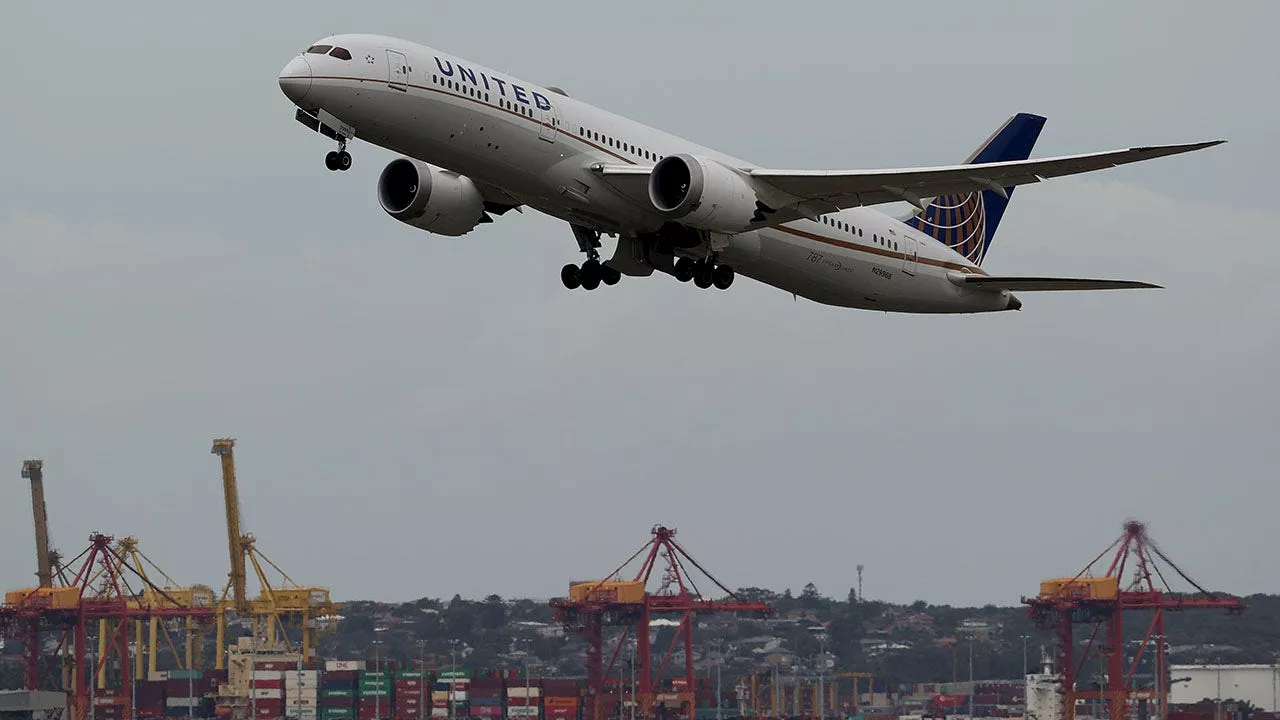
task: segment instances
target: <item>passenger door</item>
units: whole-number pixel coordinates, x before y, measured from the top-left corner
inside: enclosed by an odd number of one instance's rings
[[[550,109],[544,110],[539,110],[540,116],[540,124],[539,135],[540,139],[550,143],[554,143],[556,138],[556,129],[558,125],[558,117],[555,110],[555,106],[553,104]]]
[[[403,53],[392,50],[387,50],[388,70],[389,70],[388,83],[391,88],[400,90],[407,91],[407,82],[409,69],[407,58]]]
[[[917,270],[918,260],[919,244],[916,239],[908,235],[904,234],[902,238],[903,263],[902,268],[903,273],[909,276],[914,276]]]

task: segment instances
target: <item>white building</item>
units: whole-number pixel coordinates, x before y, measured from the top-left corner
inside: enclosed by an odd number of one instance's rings
[[[1216,701],[1234,700],[1247,701],[1265,712],[1276,712],[1280,704],[1280,665],[1253,664],[1249,665],[1170,665],[1170,702],[1174,704],[1188,704],[1207,699]]]

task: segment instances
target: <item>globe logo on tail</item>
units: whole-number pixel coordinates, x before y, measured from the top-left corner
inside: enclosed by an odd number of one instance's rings
[[[983,191],[938,196],[923,210],[910,219],[907,224],[914,228],[931,236],[977,265],[981,264],[987,245],[986,211]]]

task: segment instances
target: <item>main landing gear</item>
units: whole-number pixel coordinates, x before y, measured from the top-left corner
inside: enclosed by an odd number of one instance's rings
[[[617,284],[621,278],[621,273],[616,269],[600,262],[600,255],[598,249],[601,245],[599,232],[580,225],[571,225],[580,250],[587,254],[587,260],[580,266],[573,264],[564,265],[561,272],[561,280],[565,287],[572,290],[580,287],[589,291],[598,288],[601,283],[611,286]]]
[[[621,273],[617,270],[601,263],[598,256],[592,256],[580,266],[573,264],[568,264],[563,267],[561,273],[561,280],[565,287],[571,290],[580,287],[588,291],[596,289],[602,283],[609,286],[617,284],[621,278]]]
[[[731,286],[735,278],[735,272],[731,266],[724,264],[717,264],[714,258],[696,261],[684,257],[677,259],[672,273],[680,282],[689,282],[691,279],[698,288],[706,289],[713,286],[721,290],[726,290]]]
[[[346,150],[346,141],[344,139],[339,141],[339,149],[336,151],[331,151],[326,155],[325,162],[326,167],[332,171],[346,171],[352,166],[352,157]]]

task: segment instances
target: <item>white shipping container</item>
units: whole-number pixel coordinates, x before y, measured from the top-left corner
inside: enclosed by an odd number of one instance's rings
[[[533,706],[508,706],[507,711],[508,717],[537,717],[540,709],[535,705]]]
[[[433,708],[431,713],[432,717],[448,717],[449,712],[448,708]]]
[[[152,682],[165,681],[169,679],[169,671],[153,671],[148,673],[147,679]]]
[[[366,669],[366,662],[361,660],[332,660],[325,663],[325,670],[330,671],[362,671]]]
[[[285,694],[286,698],[298,698],[315,700],[318,695],[317,688],[304,688],[300,689],[286,685],[285,690]]]
[[[308,708],[288,707],[285,711],[285,717],[290,718],[296,718],[299,720],[314,720],[317,716],[317,710],[314,708]]]
[[[464,690],[464,691],[453,690],[451,693],[452,698],[454,701],[459,703],[467,701],[467,697],[468,693]]]
[[[535,698],[540,696],[540,689],[536,687],[525,688],[525,687],[510,686],[507,690],[508,697],[518,697],[520,698],[531,697]]]
[[[276,689],[255,688],[251,690],[250,697],[260,699],[274,699],[278,700],[283,698],[282,690]]]
[[[285,682],[287,686],[295,686],[300,685],[304,687],[314,687],[317,685],[318,677],[317,671],[285,671],[284,676]]]
[[[313,697],[311,698],[286,698],[285,705],[287,706],[304,707],[315,707],[317,704],[317,699]]]
[[[283,671],[261,670],[255,670],[252,675],[252,680],[282,680],[284,676]]]

